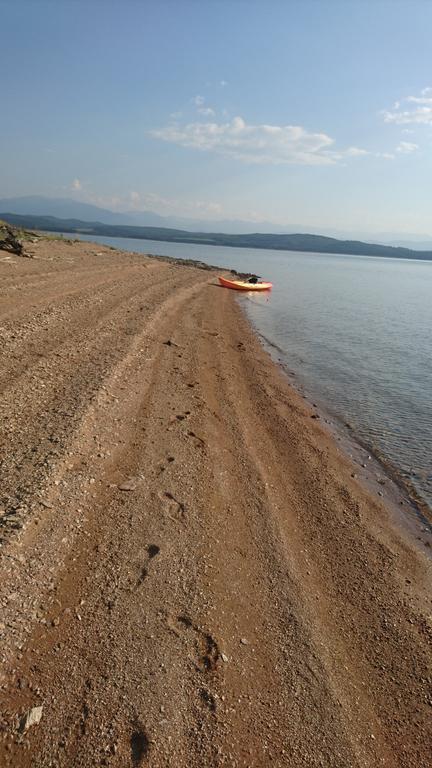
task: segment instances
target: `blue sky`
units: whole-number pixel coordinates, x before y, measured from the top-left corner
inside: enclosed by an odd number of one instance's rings
[[[159,213],[209,219],[234,218],[344,230],[432,233],[430,212],[432,167],[432,3],[427,1],[285,0],[161,0],[154,2],[131,0],[0,0],[2,35],[0,61],[2,76],[2,114],[0,118],[0,197],[33,194],[73,197],[117,210],[152,209]]]

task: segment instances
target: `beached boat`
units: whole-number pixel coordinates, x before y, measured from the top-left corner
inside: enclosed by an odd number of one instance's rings
[[[222,286],[233,289],[237,290],[248,291],[262,291],[269,290],[273,287],[271,282],[260,282],[252,283],[245,280],[231,280],[223,277],[219,277],[219,281]]]

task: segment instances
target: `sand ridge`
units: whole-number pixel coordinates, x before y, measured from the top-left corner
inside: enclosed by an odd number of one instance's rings
[[[416,767],[428,764],[431,744],[430,575],[425,557],[393,525],[382,502],[359,485],[351,464],[260,345],[231,292],[217,286],[217,273],[86,244],[54,242],[31,244],[35,259],[12,258],[0,264],[2,518],[0,530],[1,764],[13,766],[255,766]],[[25,714],[42,705],[41,720],[27,728]]]

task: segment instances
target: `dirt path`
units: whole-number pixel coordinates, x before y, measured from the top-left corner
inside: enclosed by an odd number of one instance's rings
[[[38,259],[0,262],[1,517],[0,521],[1,765],[68,768],[86,766],[200,768],[204,766],[264,766],[357,768],[426,766],[430,761],[432,704],[430,650],[432,615],[426,559],[392,525],[384,506],[365,491],[352,476],[353,468],[254,338],[231,292],[217,288],[214,273],[81,244],[41,243],[33,246]],[[41,722],[26,729],[23,714],[42,704]]]

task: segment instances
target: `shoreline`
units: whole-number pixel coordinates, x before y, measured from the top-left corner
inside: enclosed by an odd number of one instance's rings
[[[353,464],[280,367],[271,358],[232,292],[217,288],[207,270],[82,242],[42,241],[31,246],[37,258],[2,261],[2,376],[3,520],[0,554],[0,630],[4,663],[0,683],[4,739],[0,743],[0,760],[17,768],[52,763],[88,768],[104,760],[114,768],[129,764],[132,743],[139,739],[152,767],[218,765],[371,768],[382,762],[395,767],[414,768],[427,761],[430,730],[429,690],[430,570],[427,558],[396,523],[386,505],[353,477]],[[18,726],[23,715],[35,706],[43,706],[42,720],[28,731]]]
[[[306,385],[298,382],[298,374],[291,370],[287,362],[280,356],[286,353],[260,332],[248,318],[252,327],[264,346],[268,350],[273,362],[281,368],[288,380],[289,385],[306,401],[326,426],[336,442],[341,441],[343,451],[348,459],[352,461],[354,468],[368,469],[365,461],[372,461],[371,467],[376,477],[359,477],[368,490],[376,496],[382,494],[384,502],[392,507],[402,526],[410,529],[413,536],[424,530],[417,531],[413,529],[413,521],[428,528],[428,534],[432,534],[432,508],[405,476],[386,456],[360,437],[354,428],[346,423],[341,415],[331,411],[321,399],[310,393]],[[393,486],[386,498],[379,479],[387,479]],[[429,550],[432,542],[421,540],[422,548],[428,556],[432,556]]]

